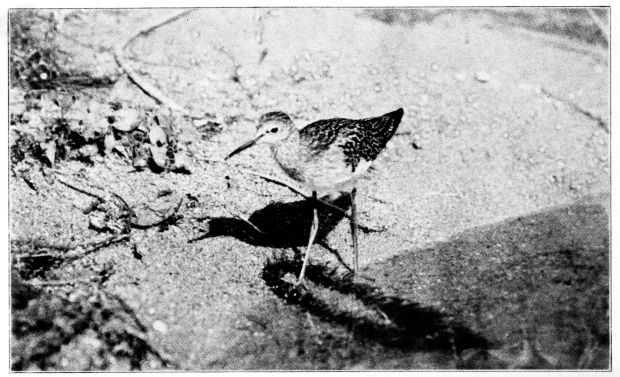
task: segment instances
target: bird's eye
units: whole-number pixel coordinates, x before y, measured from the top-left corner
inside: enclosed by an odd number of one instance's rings
[[[278,132],[278,128],[276,127],[272,128],[270,131],[271,133],[275,133]]]

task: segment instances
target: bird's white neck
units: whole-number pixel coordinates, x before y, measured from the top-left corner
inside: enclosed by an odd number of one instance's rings
[[[298,130],[293,130],[287,138],[278,143],[271,145],[272,154],[275,160],[288,175],[299,181],[303,181],[302,170],[304,157],[301,152],[300,137]]]

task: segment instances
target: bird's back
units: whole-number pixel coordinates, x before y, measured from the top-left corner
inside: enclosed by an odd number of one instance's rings
[[[311,123],[299,131],[302,143],[306,145],[311,158],[316,158],[337,146],[341,149],[345,164],[355,171],[361,160],[368,162],[374,161],[394,134],[402,118],[404,112],[402,108],[375,118],[353,119],[338,118],[322,120]]]

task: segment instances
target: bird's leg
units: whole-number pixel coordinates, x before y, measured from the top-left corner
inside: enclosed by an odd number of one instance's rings
[[[356,215],[357,217],[356,203],[355,205],[356,188],[353,188],[350,193],[351,205],[351,222],[350,220],[351,227],[352,239],[354,251],[354,272],[357,273],[359,269],[358,242],[357,235],[358,226],[357,221]]]
[[[314,191],[312,195],[313,219],[307,248],[305,257],[301,271],[298,280],[298,284],[302,283],[305,273],[311,251],[312,246],[318,230],[319,224],[317,209],[317,193]]]

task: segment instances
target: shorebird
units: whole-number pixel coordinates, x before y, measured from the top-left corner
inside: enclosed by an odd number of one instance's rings
[[[227,159],[252,146],[262,143],[269,145],[274,159],[287,175],[312,191],[313,211],[313,219],[307,248],[298,283],[302,282],[319,225],[317,211],[317,193],[332,194],[339,192],[349,192],[351,201],[351,230],[354,253],[354,272],[359,271],[356,208],[355,201],[356,191],[355,182],[363,176],[394,134],[404,113],[402,108],[381,116],[362,119],[352,119],[338,118],[322,120],[311,123],[300,129],[296,128],[288,115],[279,111],[266,113],[259,118],[255,135],[228,154]]]

